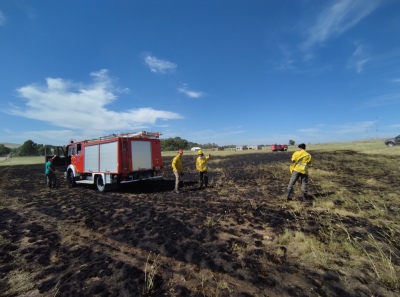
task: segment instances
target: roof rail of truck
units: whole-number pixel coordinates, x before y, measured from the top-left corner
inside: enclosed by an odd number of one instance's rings
[[[120,133],[116,133],[103,136],[94,139],[88,140],[83,141],[87,143],[89,142],[93,142],[97,141],[106,140],[119,137],[130,138],[140,138],[153,139],[157,139],[163,134],[160,132],[140,131],[142,132],[136,132]]]
[[[118,136],[123,137],[130,137],[147,138],[160,138],[158,137],[162,135],[162,133],[158,132],[142,131],[140,132],[134,132],[126,133],[122,133]]]

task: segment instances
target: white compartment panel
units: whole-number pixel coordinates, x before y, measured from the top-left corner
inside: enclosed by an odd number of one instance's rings
[[[149,141],[131,141],[132,153],[132,167],[134,171],[139,170],[147,169],[151,169],[153,168],[152,163],[152,159],[151,142]]]
[[[100,172],[113,172],[113,173],[117,172],[118,166],[118,144],[116,140],[115,142],[105,143],[100,145]]]
[[[91,146],[85,146],[84,161],[84,171],[87,172],[98,172],[99,168],[98,160],[99,162],[98,153],[98,145],[95,145]]]

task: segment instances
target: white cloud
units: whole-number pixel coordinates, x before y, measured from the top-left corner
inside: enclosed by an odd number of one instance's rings
[[[363,134],[366,130],[367,129],[375,126],[376,125],[376,121],[361,121],[363,122],[348,123],[341,125],[334,126],[332,131],[330,133],[338,135],[343,135],[348,134],[352,135],[353,134]]]
[[[303,133],[305,137],[311,137],[311,139],[318,140],[317,142],[331,141],[333,135],[340,135],[340,139],[345,140],[354,140],[358,139],[367,138],[371,136],[372,131],[376,130],[377,121],[370,120],[372,121],[364,121],[349,123],[345,123],[338,125],[324,125],[318,128],[314,128],[302,129],[298,131]]]
[[[186,133],[180,133],[180,136],[185,135],[182,137],[188,137],[185,139],[191,139],[195,142],[200,143],[215,143],[219,145],[238,144],[242,144],[244,145],[249,143],[244,142],[243,136],[246,132],[245,130],[239,127],[235,128],[233,127],[217,130],[210,129],[194,131],[186,131]],[[239,142],[238,138],[242,139]]]
[[[317,138],[319,142],[331,141],[333,135],[341,135],[340,139],[354,140],[362,138],[365,138],[369,131],[373,131],[375,128],[377,123],[376,119],[375,121],[371,120],[372,121],[364,121],[347,123],[335,125],[316,125],[316,127],[307,128],[297,130],[303,135],[296,135],[296,138],[307,138],[316,140]]]
[[[320,131],[320,129],[318,128],[306,128],[302,129],[297,130],[301,133],[309,135],[313,135],[319,133]]]
[[[347,67],[356,69],[356,73],[361,73],[363,70],[364,65],[370,60],[365,51],[364,46],[358,43],[357,42],[356,47],[356,48],[349,60],[348,59]]]
[[[370,60],[368,59],[361,59],[363,60],[358,60],[355,65],[356,65],[356,69],[357,73],[361,73],[363,69],[364,65],[365,64]]]
[[[205,94],[203,92],[190,90],[188,87],[188,85],[184,84],[183,86],[177,89],[178,91],[178,92],[182,93],[191,98],[199,98],[204,96]]]
[[[159,59],[155,57],[150,55],[146,55],[144,59],[145,63],[147,64],[150,69],[151,72],[158,73],[162,73],[173,72],[177,67],[177,65],[171,62],[165,60]]]
[[[400,93],[390,93],[392,94],[387,94],[379,96],[375,98],[364,104],[364,107],[375,108],[375,107],[391,105],[392,104],[399,103],[400,101]]]
[[[296,69],[296,67],[294,65],[294,60],[293,60],[291,51],[285,46],[281,45],[279,45],[279,48],[283,58],[282,59],[282,60],[277,63],[276,64],[276,69],[281,71],[292,70]]]
[[[308,36],[303,45],[305,49],[309,49],[314,46],[323,43],[329,39],[337,36],[347,31],[356,25],[376,9],[382,0],[340,0],[338,1],[333,1],[331,6],[326,9],[321,13],[313,26],[308,31]]]
[[[13,115],[41,121],[49,123],[55,126],[71,129],[81,130],[83,129],[104,130],[106,126],[108,131],[121,131],[142,129],[149,125],[153,125],[160,120],[171,120],[184,118],[175,112],[160,110],[156,110],[150,107],[131,108],[124,111],[114,111],[107,108],[107,105],[116,101],[118,97],[114,94],[115,90],[109,77],[106,69],[101,71],[90,73],[94,79],[93,83],[87,85],[70,82],[60,78],[46,78],[46,85],[38,85],[32,84],[17,89],[18,95],[26,101],[25,105],[17,107],[11,106],[8,112]]]
[[[0,26],[4,26],[6,21],[6,19],[4,15],[0,9]]]

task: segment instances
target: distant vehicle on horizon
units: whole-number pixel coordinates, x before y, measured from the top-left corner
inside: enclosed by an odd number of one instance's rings
[[[271,151],[275,152],[278,151],[287,151],[288,147],[289,146],[285,144],[277,145],[279,144],[274,144],[270,146]]]
[[[201,149],[200,147],[193,147],[192,146],[191,151],[197,151]]]
[[[389,146],[387,147],[397,146],[395,145],[400,145],[400,135],[397,136],[393,138],[388,139],[384,141],[385,145]]]

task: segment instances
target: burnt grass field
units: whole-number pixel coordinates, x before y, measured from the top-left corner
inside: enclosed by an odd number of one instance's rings
[[[0,167],[0,296],[399,296],[400,238],[399,228],[400,192],[400,165],[397,157],[368,156],[350,151],[328,153],[312,152],[315,164],[310,174],[310,199],[302,202],[298,184],[295,188],[295,200],[288,202],[283,197],[290,176],[289,167],[291,152],[241,154],[224,157],[213,157],[209,163],[210,188],[198,190],[194,156],[183,155],[184,185],[180,194],[173,193],[174,180],[170,165],[171,157],[164,157],[164,180],[156,182],[140,182],[102,193],[89,186],[68,187],[60,167],[58,173],[59,187],[55,189],[45,188],[44,164]]]

